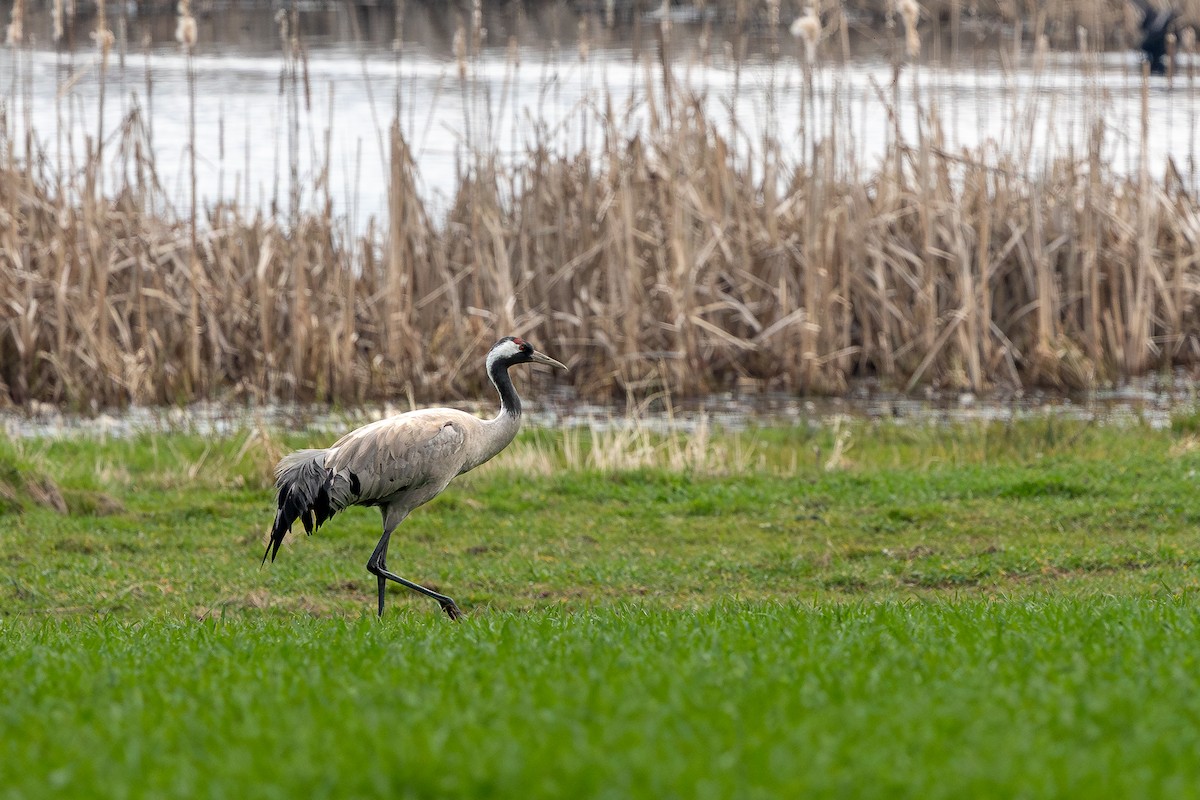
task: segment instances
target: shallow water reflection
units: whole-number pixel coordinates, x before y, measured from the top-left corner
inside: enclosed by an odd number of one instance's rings
[[[841,419],[886,421],[901,425],[946,425],[1000,422],[1046,417],[1111,425],[1145,425],[1153,429],[1167,428],[1175,416],[1200,413],[1200,398],[1196,384],[1182,373],[1173,379],[1149,378],[1115,388],[1069,396],[1035,391],[1008,398],[981,398],[969,393],[912,397],[862,384],[842,398],[800,398],[781,394],[736,396],[729,393],[686,402],[656,402],[630,408],[581,403],[563,388],[524,402],[527,423],[539,428],[634,429],[656,432],[689,432],[700,426],[736,431],[755,426],[829,426]],[[260,430],[338,434],[361,424],[404,412],[409,407],[390,404],[336,411],[323,406],[275,404],[254,406],[237,403],[203,402],[182,407],[162,408],[136,407],[114,412],[91,414],[69,413],[48,404],[34,404],[29,410],[0,412],[0,433],[10,438],[127,437],[147,433],[179,432],[223,436],[245,434]],[[482,416],[495,414],[495,403],[489,402],[451,404]]]

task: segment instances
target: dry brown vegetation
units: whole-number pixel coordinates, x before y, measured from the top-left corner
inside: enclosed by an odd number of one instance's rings
[[[922,0],[923,15],[932,24],[940,23],[949,27],[979,23],[1021,26],[1030,31],[1040,28],[1060,46],[1073,45],[1078,27],[1087,28],[1095,37],[1098,32],[1114,46],[1129,42],[1136,28],[1136,14],[1130,0]],[[794,4],[798,9],[808,5],[818,5],[823,11],[830,12],[839,7],[860,18],[885,19],[894,12],[895,0],[822,0],[811,2],[800,0]],[[1168,5],[1180,11],[1182,24],[1190,25],[1200,24],[1200,0],[1150,0],[1159,5]],[[736,6],[739,0],[728,0],[725,5]]]
[[[573,367],[569,377],[580,396],[602,400],[643,395],[664,388],[681,397],[739,386],[816,394],[843,392],[854,378],[872,377],[899,388],[1080,387],[1175,366],[1200,367],[1200,208],[1171,168],[1165,178],[1113,172],[1101,156],[1105,132],[1098,119],[1090,152],[1031,173],[1015,156],[945,151],[934,118],[915,142],[895,137],[882,164],[872,171],[844,163],[836,128],[809,159],[790,158],[771,141],[761,143],[767,177],[755,179],[699,101],[674,83],[669,68],[658,66],[643,133],[631,139],[611,108],[595,117],[602,157],[563,156],[539,142],[513,168],[498,168],[492,153],[477,153],[445,218],[433,218],[417,190],[417,169],[398,124],[391,125],[388,217],[351,236],[330,211],[283,219],[230,204],[212,205],[195,221],[164,210],[139,111],[129,115],[119,140],[125,184],[97,192],[98,156],[68,175],[0,124],[0,399],[100,406],[184,401],[208,396],[355,402],[398,396],[426,400],[477,395],[483,388],[479,362],[491,341],[507,332],[525,335]]]

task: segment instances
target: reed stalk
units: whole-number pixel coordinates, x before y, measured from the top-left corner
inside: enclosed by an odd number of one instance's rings
[[[463,34],[466,79],[459,99],[471,120],[457,196],[443,218],[428,212],[398,106],[383,138],[389,163],[387,216],[367,223],[359,239],[346,236],[329,201],[307,212],[303,196],[320,197],[322,173],[307,187],[294,160],[305,85],[302,50],[289,24],[280,32],[289,58],[282,88],[289,111],[288,207],[273,214],[195,195],[195,142],[189,148],[193,204],[186,215],[174,212],[157,183],[149,121],[137,110],[88,148],[81,164],[43,154],[37,136],[18,142],[0,117],[0,376],[0,402],[54,402],[81,407],[170,402],[212,395],[306,401],[442,400],[480,396],[487,388],[478,363],[492,338],[518,332],[569,363],[577,395],[593,400],[694,396],[716,391],[840,392],[862,377],[902,389],[1077,388],[1172,368],[1200,369],[1200,212],[1179,168],[1160,178],[1146,148],[1148,123],[1143,121],[1136,170],[1124,175],[1111,166],[1114,136],[1095,113],[1086,150],[1030,167],[995,143],[949,153],[940,112],[924,97],[907,30],[897,36],[896,81],[877,90],[889,117],[886,155],[878,167],[855,164],[843,140],[852,133],[837,96],[817,103],[821,29],[802,65],[802,154],[788,157],[771,130],[755,143],[678,80],[665,31],[634,111],[599,90],[589,116],[577,116],[599,158],[565,150],[549,131],[539,130],[510,166],[497,157],[498,112],[520,113],[506,93],[497,108],[469,80],[483,37],[474,16]],[[1014,152],[1030,146],[1034,106],[1022,108],[1014,92],[1011,111]],[[909,139],[898,121],[902,105],[920,106],[920,125]],[[125,161],[111,187],[101,177],[111,160]],[[1174,91],[1191,91],[1193,77],[1180,73]],[[1142,120],[1150,119],[1148,93],[1142,92]]]

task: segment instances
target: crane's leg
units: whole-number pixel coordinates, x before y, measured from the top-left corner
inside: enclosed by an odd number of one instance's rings
[[[384,533],[367,563],[367,570],[377,576],[378,588],[378,614],[381,618],[383,612],[386,581],[391,580],[413,590],[426,595],[438,601],[443,611],[452,619],[456,620],[465,616],[451,598],[407,580],[387,570],[386,565],[386,558],[390,537],[399,521],[389,526],[386,511]]]

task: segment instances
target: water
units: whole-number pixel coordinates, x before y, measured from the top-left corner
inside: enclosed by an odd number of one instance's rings
[[[316,4],[299,14],[303,77],[290,77],[275,11],[229,6],[199,17],[199,46],[190,62],[173,42],[173,15],[117,15],[112,24],[119,42],[105,70],[87,35],[95,21],[80,17],[60,50],[50,46],[49,11],[30,11],[26,23],[28,48],[0,50],[0,100],[20,156],[27,129],[53,165],[67,173],[80,162],[88,137],[107,143],[109,188],[115,185],[120,122],[135,106],[143,109],[159,179],[173,208],[186,217],[191,206],[189,68],[194,79],[197,198],[202,207],[221,199],[287,215],[295,198],[303,209],[330,207],[355,232],[385,211],[387,126],[396,118],[415,155],[422,194],[435,215],[445,211],[474,154],[494,152],[511,165],[537,140],[564,155],[598,147],[605,119],[628,137],[646,125],[647,100],[662,90],[658,25],[636,18],[607,28],[601,15],[578,16],[561,3],[520,18],[488,6],[481,49],[469,52],[464,79],[454,55],[456,18],[410,2],[398,50],[392,9]],[[778,138],[786,164],[803,164],[812,142],[838,131],[841,170],[877,167],[893,127],[911,144],[935,117],[943,129],[945,150],[986,147],[991,156],[1010,155],[1031,176],[1055,156],[1085,157],[1088,136],[1096,122],[1104,122],[1103,163],[1115,170],[1134,173],[1143,152],[1156,178],[1173,161],[1188,188],[1196,189],[1199,96],[1185,60],[1173,87],[1156,78],[1147,94],[1149,138],[1141,140],[1141,71],[1131,51],[1091,55],[1049,52],[1040,67],[1028,48],[1016,54],[1006,35],[982,37],[975,48],[940,58],[949,48],[925,35],[926,61],[895,71],[902,32],[857,25],[849,60],[843,61],[836,42],[826,42],[813,75],[812,105],[806,109],[801,47],[785,31],[751,30],[743,58],[729,58],[744,41],[728,30],[675,23],[664,51],[679,84],[697,93],[747,169],[758,170],[764,134]],[[580,20],[586,20],[587,53],[580,51]]]
[[[586,428],[596,432],[623,427],[662,433],[691,431],[702,425],[736,431],[755,425],[828,427],[841,419],[885,421],[901,425],[945,425],[997,422],[1043,417],[1111,425],[1145,425],[1155,429],[1167,428],[1176,415],[1196,413],[1200,406],[1196,384],[1182,373],[1170,379],[1147,377],[1119,387],[1069,396],[1037,391],[1006,398],[980,398],[968,393],[914,397],[861,384],[843,398],[799,398],[788,395],[717,395],[693,401],[668,404],[661,400],[635,408],[623,409],[579,402],[566,391],[538,393],[538,399],[525,401],[527,424],[545,428]],[[52,405],[36,403],[23,411],[0,411],[0,435],[10,438],[127,437],[150,433],[184,432],[208,436],[244,435],[261,429],[300,431],[337,436],[357,426],[409,410],[389,403],[338,412],[327,407],[274,404],[255,406],[216,402],[201,402],[182,407],[134,407],[115,412],[95,414],[71,413]],[[497,405],[489,398],[488,402],[454,405],[481,416],[493,416]]]

